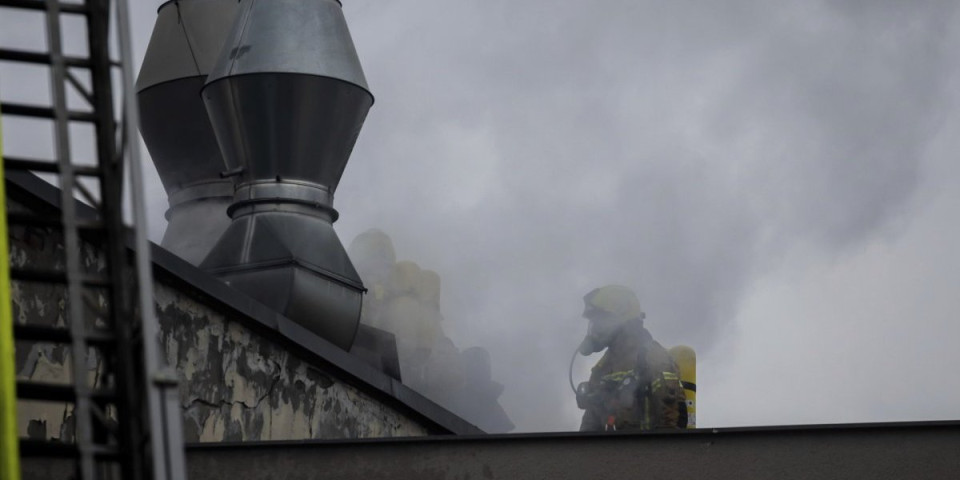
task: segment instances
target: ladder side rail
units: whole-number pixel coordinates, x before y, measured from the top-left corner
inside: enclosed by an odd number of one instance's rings
[[[148,415],[153,464],[153,478],[157,480],[186,480],[182,422],[176,372],[169,368],[163,368],[159,346],[159,324],[156,316],[150,247],[147,239],[146,204],[144,196],[142,166],[139,147],[139,111],[135,94],[128,0],[117,0],[117,32],[121,58],[124,106],[124,118],[125,158],[129,162],[130,184],[130,195],[133,217],[135,268],[137,276],[138,293],[146,384]]]
[[[4,162],[2,140],[2,125],[0,125],[0,205],[0,258],[0,479],[20,480],[20,454],[18,441],[15,354],[14,332],[15,326],[12,310],[12,303],[7,222]]]
[[[73,414],[74,420],[74,442],[78,452],[78,473],[81,479],[95,479],[95,461],[91,447],[93,442],[89,387],[87,383],[87,350],[82,302],[82,292],[79,243],[73,194],[76,180],[71,159],[69,136],[69,120],[66,101],[66,67],[62,52],[62,38],[60,26],[59,0],[46,0],[46,19],[48,50],[50,55],[51,97],[53,101],[55,155],[60,169],[59,173],[66,273],[67,277],[67,319],[71,335],[72,380],[75,393]]]
[[[135,298],[130,279],[125,238],[127,232],[123,222],[123,167],[122,154],[116,143],[118,123],[115,118],[114,93],[109,41],[110,0],[87,0],[88,16],[87,28],[89,55],[91,62],[91,93],[98,122],[96,129],[96,153],[100,172],[101,218],[107,232],[104,250],[111,280],[108,324],[117,337],[112,368],[118,393],[116,401],[120,441],[122,478],[136,480],[146,479],[145,443],[148,439],[145,424],[142,420],[144,414],[142,366],[134,307]]]

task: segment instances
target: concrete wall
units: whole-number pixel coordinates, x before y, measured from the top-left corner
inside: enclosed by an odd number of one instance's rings
[[[15,323],[65,327],[66,290],[62,285],[16,281],[11,282],[12,310]],[[9,226],[9,251],[11,267],[35,270],[64,270],[65,260],[62,237],[50,229]],[[17,379],[54,384],[66,384],[72,381],[72,361],[69,347],[61,344],[33,343],[18,341],[15,345]],[[73,438],[71,404],[30,401],[19,401],[17,407],[19,433],[22,437],[59,439],[70,442]],[[82,243],[82,270],[88,274],[102,273],[106,268],[106,262],[99,250],[89,243]],[[91,349],[88,358],[89,381],[96,385],[101,385],[105,365],[98,351]],[[90,295],[99,308],[106,309],[108,296],[106,292],[89,289]],[[104,321],[87,307],[88,325],[102,326]],[[8,199],[8,208],[10,212],[30,213],[25,207]]]
[[[248,328],[186,295],[162,284],[158,284],[156,296],[162,334],[161,342],[169,363],[176,366],[182,382],[181,401],[184,412],[184,434],[188,442],[330,438],[359,438],[426,435],[424,427],[319,368],[306,362],[272,342],[260,337]]]
[[[160,342],[168,361],[177,368],[181,381],[181,404],[184,414],[184,435],[188,442],[357,438],[425,435],[429,431],[423,419],[401,411],[341,379],[336,369],[303,359],[277,340],[261,335],[252,321],[228,309],[204,301],[204,293],[157,281],[156,297],[161,329]],[[12,288],[14,316],[17,322],[64,327],[65,289],[60,286],[15,281]],[[12,267],[39,269],[63,269],[64,261],[63,237],[48,228],[12,227],[10,253]],[[17,378],[50,383],[70,383],[71,359],[68,346],[18,342],[16,358]],[[70,404],[21,401],[18,405],[20,436],[38,439],[72,440],[71,409]],[[82,259],[86,272],[105,274],[106,263],[95,245],[84,243]],[[104,325],[104,319],[93,310],[104,310],[109,300],[107,292],[90,290],[95,308],[86,308],[89,325]],[[91,348],[87,368],[92,383],[103,384],[104,358]],[[24,209],[13,203],[11,210]]]

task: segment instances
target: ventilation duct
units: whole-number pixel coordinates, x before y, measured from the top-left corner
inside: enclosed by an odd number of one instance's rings
[[[333,208],[334,193],[373,99],[368,88],[339,3],[333,0],[243,0],[232,31],[201,93],[228,170],[237,177],[236,192],[228,211],[233,221],[200,267],[348,351],[353,342],[359,322],[363,285],[332,226],[339,213]]]
[[[180,0],[165,3],[161,6],[136,85],[141,115],[140,130],[168,196],[169,208],[166,214],[168,225],[162,241],[164,247],[194,265],[200,263],[230,223],[226,211],[232,199],[233,187],[231,180],[222,180],[223,160],[199,94],[229,32],[238,9],[236,0]]]

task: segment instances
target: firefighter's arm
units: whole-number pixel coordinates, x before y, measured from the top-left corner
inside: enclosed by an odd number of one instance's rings
[[[686,399],[677,372],[672,370],[660,371],[650,386],[650,395],[649,399],[652,403],[653,411],[657,413],[653,427],[659,429],[669,429],[684,428],[681,411],[685,406]]]

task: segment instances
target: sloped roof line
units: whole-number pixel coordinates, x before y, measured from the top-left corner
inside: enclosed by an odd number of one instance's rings
[[[396,409],[427,428],[431,434],[473,435],[484,434],[482,430],[347,352],[337,347],[298,324],[238,291],[159,246],[151,242],[151,256],[155,276],[193,296],[209,302],[211,307],[229,310],[232,314],[231,319],[253,330],[309,362],[326,369],[334,376],[386,405]],[[51,210],[60,210],[59,189],[32,174],[12,171],[6,175],[7,195],[29,207]],[[77,200],[77,215],[83,218],[97,217],[97,210]],[[127,247],[132,248],[132,236],[128,234]]]

